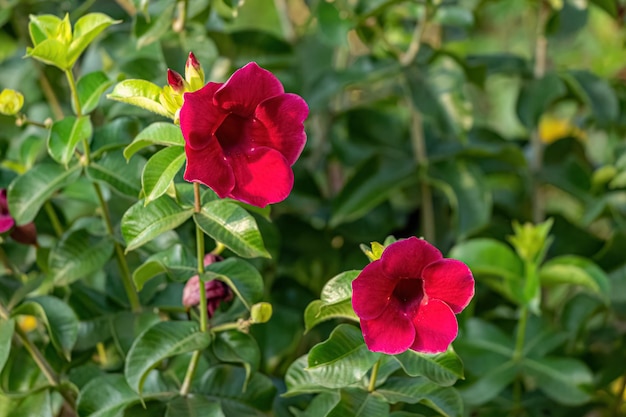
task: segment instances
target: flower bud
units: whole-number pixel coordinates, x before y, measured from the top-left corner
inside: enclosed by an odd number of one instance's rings
[[[215,279],[204,283],[207,301],[207,311],[209,318],[213,316],[221,303],[231,301],[234,297],[232,291],[228,285],[221,281]],[[200,282],[198,274],[190,278],[187,282],[183,290],[182,302],[185,307],[190,308],[200,304]],[[223,259],[217,255],[207,254],[204,259],[205,267],[215,262],[219,262]]]
[[[186,63],[185,70],[185,78],[189,86],[189,91],[194,91],[198,90],[204,86],[204,73],[203,69],[201,65],[192,52],[190,52]]]
[[[14,220],[10,214],[8,207],[6,189],[0,189],[0,233],[2,233],[10,231],[11,238],[20,243],[26,244],[37,245],[37,233],[36,228],[33,222],[28,223],[17,227]]]
[[[185,92],[186,88],[186,82],[179,73],[173,70],[169,69],[168,68],[167,73],[168,83],[174,91],[176,93],[181,95]]]
[[[22,107],[24,102],[24,98],[22,94],[14,90],[10,89],[3,89],[0,93],[0,113],[6,115],[11,116],[16,114],[20,111]]]
[[[272,304],[265,302],[255,303],[251,308],[251,318],[254,323],[264,323],[270,320],[273,312]]]

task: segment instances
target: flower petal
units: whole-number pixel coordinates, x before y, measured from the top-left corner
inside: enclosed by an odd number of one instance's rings
[[[429,264],[442,258],[440,251],[425,240],[412,237],[411,238],[400,240],[386,247],[381,257],[382,265],[383,269],[387,275],[399,278],[421,278],[423,269]]]
[[[308,114],[308,107],[305,101],[300,97],[294,94],[281,94],[281,95],[268,99],[259,104],[254,115],[261,122],[269,134],[255,135],[259,137],[267,137],[267,142],[258,142],[258,146],[267,146],[277,150],[283,154],[290,165],[293,165],[301,153],[305,145],[306,139],[306,135],[303,124]]]
[[[227,197],[233,189],[235,185],[235,177],[232,169],[225,157],[222,150],[217,141],[213,138],[213,145],[205,147],[201,149],[194,149],[187,145],[185,147],[187,162],[184,179],[190,182],[199,182],[207,186],[217,193],[222,198]]]
[[[398,354],[404,352],[414,343],[416,331],[410,319],[399,311],[396,304],[392,301],[378,318],[371,320],[361,320],[361,327],[365,342],[370,350],[376,352],[382,352],[388,354]]]
[[[224,84],[215,94],[214,99],[215,104],[228,112],[233,112],[241,116],[249,116],[253,114],[257,106],[263,101],[267,99],[284,93],[284,88],[278,79],[271,72],[259,67],[255,62],[251,62],[233,73],[231,77]]]
[[[228,196],[233,198],[256,206],[261,207],[284,200],[289,194],[293,186],[294,179],[292,169],[282,154],[272,149],[265,147],[253,148],[245,153],[234,152],[228,156],[236,181],[234,187]]]
[[[189,92],[184,94],[184,102],[180,112],[180,126],[187,145],[193,149],[201,149],[207,146],[211,141],[215,132],[228,114],[214,104],[213,98],[215,93],[223,84],[210,82],[201,89],[194,92]]]
[[[352,305],[355,312],[361,319],[368,320],[374,319],[381,315],[389,303],[393,292],[398,281],[385,275],[381,267],[381,261],[374,261],[366,266],[358,276],[352,282],[353,295],[352,298]]]
[[[1,215],[0,218],[0,233],[3,233],[9,230],[14,226],[14,222],[13,218],[9,215]]]
[[[439,353],[445,351],[453,340],[456,338],[458,331],[458,325],[454,314],[448,305],[441,301],[430,299],[427,304],[422,304],[417,314],[413,320],[416,332],[415,340],[410,349],[420,352],[429,353]]]
[[[424,270],[422,274],[424,281],[424,291],[429,299],[438,299],[448,304],[454,313],[459,313],[468,305],[474,294],[474,280],[471,271],[463,262],[453,259],[442,259],[427,266]]]

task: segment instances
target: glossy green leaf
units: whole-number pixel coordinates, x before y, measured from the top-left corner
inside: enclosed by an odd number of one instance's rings
[[[324,286],[321,292],[320,297],[321,301],[327,304],[331,304],[351,299],[352,295],[352,281],[359,275],[360,271],[356,270],[352,270],[343,272],[330,279]]]
[[[3,370],[9,356],[13,339],[13,335],[15,327],[15,319],[0,319],[0,372]]]
[[[521,280],[524,272],[522,261],[512,249],[506,244],[494,239],[484,238],[478,238],[462,242],[454,246],[447,255],[451,258],[457,259],[468,265],[474,275],[494,275],[509,280]]]
[[[62,42],[56,39],[45,39],[34,47],[26,47],[27,55],[46,64],[55,66],[64,71],[71,68],[67,53],[67,46]]]
[[[166,117],[171,117],[170,113],[161,105],[159,98],[162,89],[155,84],[148,81],[136,79],[130,79],[122,81],[116,85],[111,93],[107,95],[107,98],[136,106]]]
[[[365,417],[387,417],[389,414],[389,405],[384,399],[379,396],[360,389],[352,388],[348,388],[340,390],[340,397],[339,401],[326,416],[329,417],[342,417],[346,416]]]
[[[69,47],[68,56],[68,60],[71,67],[80,55],[99,34],[108,27],[119,22],[102,13],[90,13],[83,16],[77,20],[74,26],[73,37],[72,41]]]
[[[341,324],[333,330],[328,340],[318,344],[311,349],[308,356],[309,371],[318,383],[329,388],[339,388],[356,382],[363,378],[378,359],[381,354],[370,351],[364,343],[362,333],[357,327],[345,324]]]
[[[246,385],[249,380],[253,372],[257,371],[259,367],[261,358],[261,353],[258,345],[253,337],[249,335],[236,330],[220,332],[215,339],[212,346],[214,355],[222,362],[231,363],[240,363],[244,368],[246,372]]]
[[[551,259],[541,266],[539,273],[540,279],[543,284],[562,284],[581,285],[602,296],[608,298],[610,294],[610,285],[608,276],[600,267],[590,260],[579,256],[571,255],[565,255]]]
[[[283,395],[283,396],[287,397],[310,393],[327,392],[335,392],[335,390],[326,387],[317,381],[315,375],[308,371],[308,359],[306,355],[299,358],[292,363],[287,370],[285,377],[285,383],[287,390]]]
[[[84,116],[79,118],[72,116],[68,116],[61,120],[54,123],[51,128],[48,139],[48,150],[53,159],[62,164],[67,165],[71,160],[73,156],[77,145],[84,141],[89,141],[92,135],[92,126],[89,116]]]
[[[500,393],[512,383],[519,374],[519,366],[511,360],[509,360],[479,375],[479,378],[472,384],[461,389],[461,395],[465,403],[473,405],[477,405],[486,403],[497,397]]]
[[[9,210],[15,221],[19,225],[25,224],[33,220],[45,202],[59,189],[71,183],[77,179],[81,170],[81,166],[77,165],[67,170],[56,164],[43,163],[35,166],[24,174],[16,178],[11,184],[8,189],[8,196]]]
[[[80,78],[77,83],[77,89],[78,97],[81,108],[82,114],[89,114],[96,108],[103,93],[112,85],[112,82],[103,71],[96,71],[87,74]],[[74,111],[76,113],[75,102],[72,100]]]
[[[135,198],[140,195],[141,189],[139,185],[142,171],[146,162],[145,159],[139,157],[127,162],[119,152],[110,152],[96,162],[92,162],[86,169],[87,175],[92,179],[107,185],[120,194]]]
[[[270,379],[261,373],[254,373],[248,382],[245,389],[246,374],[243,368],[227,365],[219,365],[211,367],[203,376],[198,390],[212,398],[217,398],[220,402],[225,416],[254,416],[265,415],[257,411],[270,411],[276,392],[276,388]]]
[[[174,229],[183,223],[193,215],[193,209],[183,209],[167,196],[163,196],[144,207],[142,199],[128,209],[122,218],[121,226],[122,234],[127,244],[127,252],[135,249],[149,242],[164,232]]]
[[[171,146],[163,149],[151,156],[144,168],[142,175],[142,185],[145,197],[145,205],[147,205],[164,194],[179,171],[186,159],[184,148],[180,146]]]
[[[328,320],[336,318],[352,320],[358,323],[359,319],[353,309],[351,300],[350,299],[330,304],[326,304],[321,300],[315,300],[310,303],[305,310],[304,315],[305,329],[305,333],[309,331],[317,325]]]
[[[296,417],[327,417],[330,412],[336,407],[340,400],[340,394],[337,389],[330,392],[326,392],[315,396],[303,412],[292,411]]]
[[[184,147],[185,143],[180,127],[171,123],[163,122],[155,122],[144,129],[134,138],[133,142],[128,145],[124,150],[124,156],[128,161],[135,153],[144,148],[153,145],[174,146],[178,145]]]
[[[195,264],[195,260],[182,245],[177,244],[164,251],[158,252],[151,256],[133,272],[133,280],[138,290],[142,289],[146,282],[161,274],[167,274],[172,280],[179,281],[185,281],[198,273]]]
[[[255,219],[244,209],[235,203],[227,200],[216,200],[208,203],[203,206],[201,212],[194,214],[194,220],[199,227],[208,235],[242,257],[250,258],[259,257],[271,258],[264,246],[263,240]]]
[[[29,34],[34,45],[37,45],[45,40],[49,38],[55,38],[61,30],[61,26],[65,22],[57,16],[49,14],[43,14],[41,15],[29,15]]]
[[[543,78],[528,80],[523,86],[520,92],[517,103],[517,112],[518,116],[522,122],[527,128],[531,129],[536,127],[542,114],[546,112],[551,104],[567,92],[565,85],[556,73],[548,73]]]
[[[13,316],[24,314],[32,315],[40,319],[46,326],[51,341],[55,348],[69,361],[71,358],[71,352],[77,340],[78,332],[78,318],[72,309],[64,301],[52,296],[42,296],[29,299],[12,311]]]
[[[587,366],[582,362],[578,360],[570,358],[540,358],[536,359],[524,358],[522,365],[524,373],[534,379],[537,386],[551,398],[560,403],[571,406],[583,404],[591,399],[591,385],[593,381],[593,375]]]
[[[224,413],[223,413],[219,402],[207,399],[207,398],[200,395],[190,395],[192,396],[181,397],[177,397],[168,403],[165,417],[224,417]]]
[[[193,322],[171,322],[160,322],[149,328],[136,339],[127,355],[124,373],[129,386],[141,395],[148,372],[158,365],[161,361],[172,356],[208,347],[211,341],[209,334],[200,332],[197,324]]]
[[[114,243],[109,236],[98,238],[92,237],[85,229],[67,232],[59,242],[57,246],[52,249],[49,256],[49,271],[55,285],[60,286],[69,284],[79,279],[94,273],[103,267],[113,253]]]
[[[388,401],[393,404],[398,403],[407,403],[412,404],[419,403],[423,403],[441,413],[441,415],[448,417],[461,417],[463,414],[463,403],[457,391],[450,387],[442,387],[423,377],[410,378],[400,377],[392,377],[381,386],[377,388],[376,392],[380,394]]]
[[[417,352],[412,350],[408,350],[403,353],[394,356],[408,375],[413,376],[424,376],[436,383],[442,386],[452,386],[459,378],[463,379],[463,364],[458,356],[451,347],[446,352],[435,354],[426,354]]]
[[[129,405],[139,400],[139,396],[130,388],[123,375],[117,374],[107,374],[94,379],[89,382],[81,389],[77,402],[77,409],[80,415],[86,417],[118,417],[123,410]]]
[[[203,283],[213,279],[217,279],[226,283],[249,310],[252,305],[261,300],[263,293],[263,280],[261,275],[256,268],[249,263],[241,259],[232,257],[225,260],[208,265],[205,269],[205,273],[200,277]]]
[[[145,16],[141,14],[136,14],[134,20],[134,25],[133,30],[134,34],[137,39],[137,48],[143,48],[157,41],[171,28],[173,16],[172,15],[175,7],[175,3],[163,3],[156,6],[159,8],[150,16]],[[164,5],[164,7],[158,7]]]

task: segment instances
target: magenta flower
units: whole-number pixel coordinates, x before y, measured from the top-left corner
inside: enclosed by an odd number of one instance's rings
[[[352,304],[355,312],[359,317],[365,342],[370,350],[390,354],[399,354],[409,349],[426,353],[436,353],[445,351],[458,334],[458,326],[455,315],[460,312],[468,305],[474,294],[474,280],[471,272],[465,264],[457,260],[443,258],[439,250],[424,240],[413,237],[390,244],[385,248],[380,259],[368,264],[352,283],[353,293]]]
[[[291,168],[303,150],[306,140],[303,122],[308,114],[308,107],[302,98],[294,94],[285,93],[282,84],[272,73],[252,62],[237,71],[223,84],[210,82],[198,91],[184,93],[184,103],[180,112],[180,123],[185,142],[187,164],[184,179],[191,182],[199,182],[208,186],[222,198],[228,197],[261,207],[284,200],[289,194],[293,186],[293,172]]]
[[[9,211],[7,199],[7,194],[6,189],[0,189],[0,233],[10,232],[10,236],[16,241],[25,244],[37,245],[37,235],[36,228],[33,222],[28,223],[17,227],[14,220]]]
[[[222,302],[227,302],[233,300],[233,295],[232,291],[228,285],[221,281],[217,280],[212,280],[204,283],[207,299],[207,307],[208,317],[211,318]],[[196,306],[200,303],[200,283],[199,276],[195,275],[188,280],[183,290],[182,302],[184,306],[188,308]],[[223,260],[218,255],[207,254],[204,259],[205,266]]]

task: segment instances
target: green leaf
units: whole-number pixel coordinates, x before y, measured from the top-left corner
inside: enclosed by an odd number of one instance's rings
[[[148,126],[140,132],[128,146],[124,150],[124,156],[128,161],[135,153],[144,148],[152,145],[175,146],[177,145],[184,146],[185,142],[180,127],[168,122],[157,122]]]
[[[168,403],[165,417],[224,417],[224,413],[223,413],[219,402],[210,400],[200,395],[190,395],[192,396],[181,397],[177,397]]]
[[[69,47],[68,56],[68,60],[71,67],[80,55],[99,34],[108,27],[114,24],[120,23],[122,21],[116,21],[102,13],[90,13],[83,16],[77,20],[74,26],[73,37],[72,41]]]
[[[488,188],[486,179],[478,167],[462,160],[447,160],[440,163],[429,166],[429,175],[435,186],[443,191],[447,198],[454,213],[459,236],[462,238],[487,225],[491,216],[492,203],[491,192]]]
[[[87,175],[92,179],[107,185],[120,194],[135,198],[140,194],[141,190],[139,184],[141,176],[145,163],[145,159],[141,158],[135,158],[131,161],[127,162],[119,152],[109,152],[103,158],[96,162],[92,162],[86,169]]]
[[[159,40],[172,26],[173,14],[176,3],[162,3],[168,6],[162,7],[150,16],[144,16],[141,14],[135,14],[133,32],[137,40],[137,48],[143,48]],[[160,6],[158,3],[156,7]]]
[[[9,210],[17,225],[22,225],[30,222],[34,219],[42,205],[59,189],[71,183],[77,179],[81,170],[81,166],[77,165],[67,170],[56,164],[42,163],[34,167],[30,170],[15,179],[8,188],[8,196]]]
[[[327,417],[330,412],[336,407],[340,400],[340,392],[336,389],[331,392],[326,392],[314,397],[303,412],[297,412],[293,409],[292,411],[296,417]]]
[[[543,284],[565,284],[580,285],[585,287],[607,299],[610,295],[610,284],[609,279],[605,272],[597,265],[589,259],[573,255],[566,255],[553,258],[543,264],[539,271],[540,279]]]
[[[167,196],[163,196],[145,207],[142,200],[136,203],[128,209],[122,218],[121,225],[122,234],[127,244],[126,252],[133,250],[149,242],[164,232],[174,229],[183,223],[193,215],[193,209],[183,209]]]
[[[154,154],[148,161],[145,166],[142,175],[142,185],[145,197],[145,205],[147,205],[164,194],[179,171],[185,161],[186,157],[184,147],[180,146],[172,146],[163,149]]]
[[[436,383],[442,386],[452,386],[459,378],[463,378],[463,364],[458,356],[451,347],[446,352],[435,354],[426,354],[408,350],[401,354],[394,356],[408,375],[413,376],[424,376]]]
[[[258,345],[253,337],[249,335],[236,330],[220,332],[215,339],[212,346],[214,354],[221,362],[240,363],[244,368],[246,372],[246,384],[247,384],[253,372],[257,371],[259,367],[261,358],[261,353]]]
[[[332,228],[343,223],[353,221],[363,216],[384,201],[388,199],[404,186],[416,182],[415,167],[412,161],[402,159],[383,157],[378,154],[362,162],[333,201],[333,209],[331,218],[329,222]]]
[[[94,273],[102,268],[109,259],[113,252],[114,248],[114,242],[107,236],[100,238],[94,238],[84,229],[67,232],[59,242],[57,246],[52,249],[49,256],[49,271],[55,285],[60,286],[67,285],[79,279]]]
[[[519,372],[519,366],[511,360],[509,360],[485,372],[480,374],[476,382],[468,386],[463,387],[461,391],[461,395],[465,403],[472,405],[477,405],[486,403],[497,397],[500,393],[514,381]]]
[[[552,72],[547,74],[542,79],[535,79],[527,80],[520,91],[517,103],[517,114],[521,121],[528,129],[532,129],[536,127],[542,114],[546,112],[551,104],[567,92],[565,85],[558,75]]]
[[[217,365],[210,368],[203,376],[199,392],[205,393],[211,398],[217,398],[220,402],[225,416],[264,416],[256,410],[270,411],[277,389],[269,378],[259,373],[254,373],[247,384],[245,391],[243,389],[246,379],[245,369],[227,365]]]
[[[159,98],[162,89],[155,84],[148,81],[135,79],[130,79],[122,81],[116,85],[111,93],[107,95],[109,99],[122,102],[136,106],[158,114],[169,118],[172,116],[161,104]]]
[[[348,33],[353,25],[349,20],[342,16],[335,3],[319,2],[315,11],[316,13],[319,25],[319,29],[324,39],[328,41],[331,45],[338,46],[347,46],[348,42]]]
[[[377,388],[376,392],[380,394],[389,402],[393,404],[401,402],[410,404],[423,403],[441,413],[441,415],[448,417],[461,417],[463,414],[463,403],[457,391],[450,387],[442,387],[422,377],[413,378],[397,377],[392,377],[381,386]]]
[[[351,300],[349,299],[331,304],[326,304],[321,300],[315,300],[310,303],[305,310],[304,316],[305,326],[305,334],[312,329],[312,328],[321,323],[331,319],[338,318],[352,320],[358,323],[359,319],[353,309]]]
[[[595,4],[599,7],[606,11],[611,17],[617,18],[618,16],[617,4],[616,0],[591,0],[591,3]]]
[[[205,269],[205,273],[200,276],[201,280],[205,282],[215,279],[225,282],[234,292],[247,308],[249,310],[252,305],[261,300],[263,293],[263,280],[261,275],[250,263],[238,258],[229,258],[225,260],[208,265]]]
[[[207,348],[211,342],[210,335],[205,332],[200,332],[197,324],[193,322],[171,322],[160,322],[144,331],[134,342],[126,358],[124,373],[129,386],[135,391],[141,395],[148,372],[154,368],[164,359],[184,353]]]
[[[370,351],[364,343],[361,331],[356,327],[345,324],[341,324],[333,330],[328,340],[318,344],[311,349],[308,356],[309,371],[318,383],[329,388],[340,388],[354,383],[362,379],[379,358],[381,354]]]
[[[138,290],[142,289],[146,282],[159,275],[165,272],[172,280],[179,281],[185,281],[197,273],[197,269],[189,265],[195,265],[195,260],[185,249],[182,245],[177,244],[164,251],[158,252],[151,256],[133,272],[133,280]]]
[[[619,103],[616,94],[607,81],[588,71],[578,70],[574,70],[566,73],[562,76],[566,82],[578,97],[586,104],[590,107],[597,122],[601,126],[607,126],[616,120],[619,115]]]
[[[327,392],[336,392],[328,388],[318,382],[314,374],[313,374],[307,370],[308,362],[307,354],[299,358],[291,364],[287,370],[285,377],[285,382],[287,390],[283,395],[285,397],[293,396],[310,393]]]
[[[51,341],[55,348],[69,361],[71,360],[71,352],[77,339],[78,333],[78,319],[73,311],[66,303],[55,297],[49,296],[42,296],[29,299],[12,311],[13,316],[22,314],[31,315],[39,318],[46,326]]]
[[[0,372],[3,370],[9,356],[13,339],[13,335],[15,326],[15,319],[0,319]]]
[[[87,74],[80,78],[77,83],[77,89],[78,97],[81,108],[82,114],[89,114],[96,108],[103,93],[112,85],[112,82],[103,71],[96,71]],[[72,99],[73,110],[76,114],[75,102]]]
[[[138,395],[130,388],[123,375],[119,374],[107,374],[96,378],[87,383],[81,390],[77,402],[77,408],[79,415],[86,417],[118,417],[123,410],[129,405],[139,400]]]
[[[451,258],[457,259],[468,265],[474,275],[494,275],[507,280],[521,280],[524,272],[522,261],[512,249],[507,245],[494,239],[484,238],[478,238],[462,242],[454,246],[447,255]]]
[[[79,118],[73,116],[69,116],[53,124],[48,137],[48,150],[53,159],[61,164],[66,165],[70,162],[74,154],[77,145],[83,141],[89,141],[92,135],[92,126],[89,116],[83,116]]]
[[[271,258],[264,246],[262,237],[254,217],[241,207],[232,201],[224,200],[216,200],[208,203],[203,206],[201,212],[194,214],[194,221],[204,232],[217,241],[223,244],[238,255],[248,258],[261,257]]]
[[[347,416],[362,417],[387,417],[389,414],[389,405],[384,399],[377,395],[369,393],[363,390],[354,388],[349,388],[340,390],[340,400],[325,417],[343,417]]]
[[[56,39],[45,39],[32,48],[30,47],[26,47],[27,55],[46,64],[55,66],[64,71],[69,70],[72,65],[68,62],[67,47],[64,43]]]
[[[352,281],[359,275],[360,271],[358,270],[352,270],[343,272],[330,279],[323,287],[320,297],[322,302],[326,304],[331,304],[352,299]]]
[[[523,372],[527,375],[535,379],[536,384],[547,396],[560,403],[570,406],[574,406],[583,404],[591,400],[590,390],[593,379],[593,375],[586,365],[582,362],[578,360],[569,358],[543,358],[535,359],[525,358],[522,362]]]
[[[59,34],[61,25],[63,24],[63,20],[54,15],[45,14],[43,15],[29,15],[29,33],[32,41],[35,46],[47,39],[56,37]]]

